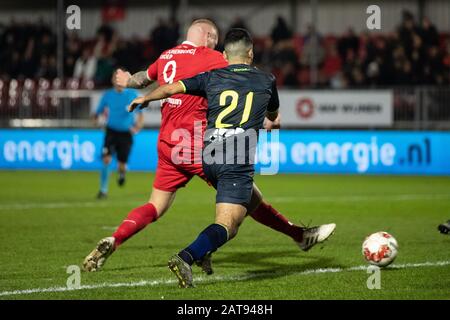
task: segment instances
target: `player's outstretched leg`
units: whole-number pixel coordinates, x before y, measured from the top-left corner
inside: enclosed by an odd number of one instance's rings
[[[297,226],[290,222],[281,214],[268,204],[263,201],[258,207],[250,216],[259,222],[271,228],[291,237],[303,251],[307,251],[312,248],[315,244],[323,242],[332,235],[336,227],[334,223],[308,228]]]
[[[249,210],[252,218],[258,222],[286,235],[292,238],[299,246],[302,250],[307,251],[314,245],[317,243],[325,241],[333,233],[336,226],[335,224],[324,225],[319,227],[307,228],[296,225],[291,222],[273,207],[263,200],[263,197],[261,192],[255,184],[253,184],[253,188],[252,197]],[[313,242],[316,236],[319,241]]]
[[[296,225],[291,222],[284,216],[269,204],[263,200],[263,196],[261,192],[254,182],[253,187],[251,200],[249,208],[250,216],[256,221],[272,229],[282,233],[290,237],[295,241],[298,242],[302,241],[303,237],[303,232],[304,228]]]
[[[85,258],[85,262],[89,261],[88,267],[84,269],[87,271],[97,271],[103,266],[107,259],[121,244],[144,228],[149,224],[155,221],[167,211],[175,197],[175,192],[168,192],[153,188],[149,202],[132,210],[112,235],[111,237],[102,239],[100,243],[106,239],[113,239],[112,251],[99,250],[98,246]]]
[[[100,241],[97,246],[85,259],[83,263],[84,270],[88,272],[98,271],[104,264],[108,258],[118,246],[152,222],[153,222],[159,217],[153,204],[148,203],[140,207],[134,209],[129,213],[127,217],[116,230],[111,237],[105,238]]]
[[[445,234],[449,234],[450,232],[450,220],[449,219],[446,223],[440,224],[438,227],[438,231],[439,229],[440,233]]]
[[[253,219],[262,224],[272,229],[282,233],[290,237],[295,241],[298,242],[302,241],[303,237],[304,228],[296,225],[291,222],[284,216],[274,208],[263,200],[260,204],[250,215]]]

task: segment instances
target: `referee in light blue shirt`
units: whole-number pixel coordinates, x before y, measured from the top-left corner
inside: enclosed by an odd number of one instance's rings
[[[103,166],[101,170],[100,181],[100,190],[97,196],[99,200],[107,197],[109,177],[109,166],[112,160],[113,155],[117,155],[118,165],[118,185],[123,186],[125,182],[126,165],[133,141],[133,135],[140,131],[143,126],[143,115],[140,110],[136,113],[129,113],[127,109],[128,105],[138,96],[138,92],[133,89],[128,89],[117,86],[114,81],[114,75],[113,73],[112,82],[114,87],[106,91],[103,95],[100,101],[95,114],[96,121],[101,114],[107,115],[106,131],[102,153]]]

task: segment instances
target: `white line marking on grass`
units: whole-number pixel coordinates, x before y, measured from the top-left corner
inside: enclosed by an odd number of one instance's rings
[[[102,226],[101,228],[102,230],[115,231],[117,228],[117,226]]]
[[[376,201],[419,201],[450,200],[450,194],[399,194],[397,195],[358,195],[354,196],[340,195],[318,196],[301,196],[295,197],[291,196],[269,197],[268,199],[272,201],[281,202],[353,202]],[[47,209],[74,208],[88,208],[121,206],[126,207],[132,205],[136,205],[140,203],[139,201],[90,201],[86,202],[66,202],[32,203],[22,203],[0,204],[0,211],[7,210]],[[208,203],[211,201],[199,198],[193,199],[183,199],[183,203]]]
[[[138,202],[134,201],[134,202],[129,201],[125,202],[106,202],[65,202],[43,203],[31,203],[23,204],[19,203],[15,204],[4,204],[0,205],[0,210],[16,210],[39,209],[49,209],[72,208],[86,208],[122,206],[136,205]]]
[[[305,197],[301,196],[297,197],[284,196],[278,197],[274,197],[270,198],[271,201],[290,202],[353,202],[376,201],[413,201],[432,200],[430,201],[439,200],[450,200],[450,194],[400,194],[398,195],[376,195],[372,196],[368,195],[345,196],[347,195],[339,196],[309,196]]]
[[[137,282],[109,283],[105,283],[89,285],[83,285],[78,289],[63,287],[38,288],[0,292],[0,296],[24,295],[38,293],[51,293],[72,291],[110,288],[129,287],[151,287],[165,285],[172,285],[177,283],[177,280],[169,279],[157,279],[153,280],[142,280]],[[266,277],[269,273],[253,273],[255,274],[228,276],[213,276],[207,277],[203,276],[194,278],[194,282],[200,283],[235,281],[244,281],[259,278]],[[363,271],[367,269],[368,265],[362,265],[358,266],[345,268],[322,268],[307,270],[295,273],[289,274],[289,276],[294,275],[299,275],[297,276],[314,274],[335,273],[346,272]],[[393,265],[388,268],[392,269],[404,269],[426,267],[440,267],[450,265],[450,260],[448,261],[427,262],[419,263],[410,263]]]

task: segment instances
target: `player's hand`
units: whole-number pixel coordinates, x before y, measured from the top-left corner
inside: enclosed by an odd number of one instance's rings
[[[269,120],[267,117],[264,120],[264,129],[269,130],[280,129],[281,125],[281,118],[279,113],[277,117],[274,121]]]
[[[136,108],[140,106],[140,109],[142,109],[148,106],[149,101],[147,101],[146,102],[145,97],[138,97],[133,100],[129,106],[128,109],[129,112],[133,112]]]
[[[131,78],[131,74],[121,69],[117,69],[114,76],[114,81],[116,84],[117,85],[121,87],[126,88],[129,80]]]
[[[130,129],[130,133],[134,135],[138,133],[140,130],[139,129],[135,127],[131,127]]]

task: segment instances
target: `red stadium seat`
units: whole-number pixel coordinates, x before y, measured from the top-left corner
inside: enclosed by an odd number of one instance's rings
[[[41,78],[38,82],[38,87],[36,93],[36,103],[33,107],[33,112],[32,110],[33,118],[47,118],[49,114],[50,100],[49,93],[50,87],[51,89],[50,81],[46,79]]]
[[[5,109],[4,107],[5,114],[7,118],[13,118],[18,117],[19,113],[20,99],[21,90],[19,81],[16,79],[11,79],[7,88],[6,87],[5,104]]]
[[[71,90],[76,90],[80,88],[80,80],[75,78],[71,78],[67,80],[66,85],[66,89]]]
[[[81,89],[93,90],[95,88],[95,84],[94,81],[89,79],[90,80],[83,80],[81,84]]]

